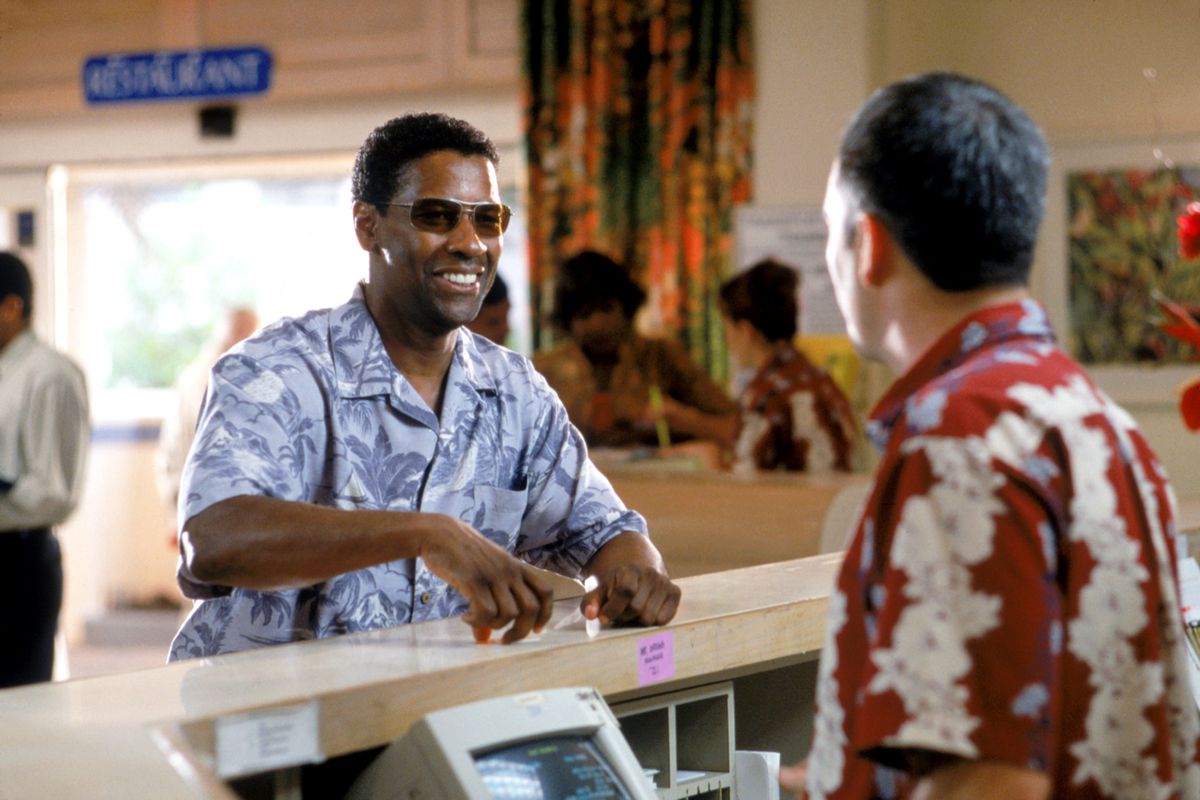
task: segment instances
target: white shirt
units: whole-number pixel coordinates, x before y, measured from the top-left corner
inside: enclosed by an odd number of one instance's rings
[[[31,329],[24,330],[0,350],[0,483],[0,533],[15,529],[49,527],[62,523],[79,503],[90,434],[88,400],[84,373],[69,358],[38,340]]]

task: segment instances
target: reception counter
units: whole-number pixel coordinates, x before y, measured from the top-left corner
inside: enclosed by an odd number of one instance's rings
[[[305,747],[315,747],[326,758],[368,749],[393,741],[426,712],[476,699],[559,686],[593,685],[613,704],[721,681],[743,682],[737,725],[740,748],[781,750],[787,759],[804,747],[814,665],[823,635],[826,605],[841,554],[831,554],[680,579],[684,595],[676,620],[664,628],[607,628],[589,638],[572,600],[558,602],[550,624],[539,637],[510,646],[474,644],[468,628],[457,620],[444,620],[169,665],[140,672],[0,691],[0,798],[98,798],[234,797],[217,771],[230,772],[229,738],[274,722],[282,743],[275,750],[296,753],[296,764],[306,760]],[[218,728],[226,744],[219,748]]]

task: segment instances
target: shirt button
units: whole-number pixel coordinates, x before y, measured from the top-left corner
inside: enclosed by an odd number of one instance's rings
[[[426,591],[421,594],[420,599],[421,604],[428,604],[432,601],[432,596],[430,592]]]

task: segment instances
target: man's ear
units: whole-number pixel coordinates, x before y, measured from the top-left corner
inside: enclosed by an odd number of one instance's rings
[[[877,215],[867,212],[861,212],[855,223],[857,240],[856,244],[858,258],[857,262],[860,279],[864,285],[878,287],[890,277],[894,269],[897,245],[890,231]]]
[[[4,295],[0,300],[0,318],[7,322],[8,321],[16,322],[24,318],[24,302],[16,293]]]
[[[356,236],[360,245],[365,251],[374,252],[378,246],[378,239],[379,211],[373,204],[360,200],[354,202],[352,209]]]

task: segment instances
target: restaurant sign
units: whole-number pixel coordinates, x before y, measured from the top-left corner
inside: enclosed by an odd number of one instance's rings
[[[262,47],[239,47],[99,55],[88,58],[83,67],[82,78],[86,101],[90,104],[101,104],[165,100],[185,100],[236,97],[266,93],[270,85],[272,66],[271,54]]]

